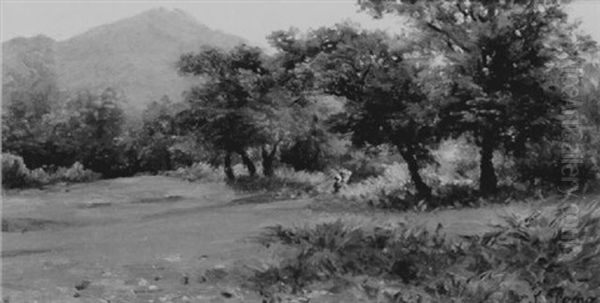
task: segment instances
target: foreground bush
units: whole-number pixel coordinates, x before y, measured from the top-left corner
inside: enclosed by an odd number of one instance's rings
[[[481,249],[478,257],[482,257],[491,269],[484,274],[493,275],[505,275],[506,279],[516,284],[525,285],[532,291],[541,291],[545,294],[551,294],[558,291],[575,292],[600,290],[600,217],[600,203],[595,203],[580,210],[576,205],[564,205],[547,214],[535,212],[523,217],[514,216],[505,218],[505,226],[498,227],[496,231],[485,234],[481,237],[471,238],[470,248]]]
[[[433,232],[420,228],[397,227],[391,228],[350,226],[341,221],[296,228],[269,227],[258,240],[266,246],[276,245],[282,254],[282,261],[266,269],[258,271],[249,281],[247,286],[258,291],[268,298],[282,292],[300,294],[325,285],[340,285],[329,281],[345,281],[344,289],[329,288],[330,292],[353,289],[376,302],[499,302],[548,302],[568,297],[597,298],[600,294],[600,205],[597,203],[580,210],[573,206],[563,206],[544,212],[533,212],[524,216],[505,217],[505,223],[482,235],[451,240],[443,234],[440,226]]]

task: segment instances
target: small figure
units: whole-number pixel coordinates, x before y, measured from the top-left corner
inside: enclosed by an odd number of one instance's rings
[[[333,184],[334,191],[332,192],[337,193],[338,193],[342,186],[342,182],[343,178],[339,172],[335,174],[334,179],[334,186]]]
[[[348,182],[352,174],[349,170],[345,169],[342,168],[342,169],[335,171],[333,189],[334,187],[334,193],[338,193],[342,187],[346,184],[348,184]]]
[[[340,171],[340,174],[342,178],[342,184],[344,185],[349,183],[350,178],[352,174],[352,172],[346,169],[342,168]]]

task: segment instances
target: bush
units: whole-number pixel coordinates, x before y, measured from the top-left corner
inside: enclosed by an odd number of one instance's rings
[[[296,198],[323,192],[326,178],[325,174],[319,172],[297,171],[286,167],[276,168],[273,177],[254,176],[256,177],[242,176],[238,177],[235,181],[227,183],[238,191],[247,192],[268,192],[279,199]]]
[[[29,179],[33,181],[35,180],[37,185],[50,184],[54,182],[59,182],[45,170],[42,168],[37,168],[35,169],[30,171],[29,175]]]
[[[375,177],[371,177],[359,182],[351,184],[341,189],[340,195],[348,199],[373,200],[377,200],[381,193],[385,193],[400,189],[407,189],[411,183],[407,168],[405,164],[394,163],[389,165],[384,165],[384,169],[383,174]]]
[[[362,211],[370,208],[374,208],[400,210],[424,210],[433,207],[437,201],[433,200],[434,204],[428,204],[417,196],[409,175],[406,164],[395,162],[391,164],[383,164],[384,169],[383,174],[375,177],[370,177],[361,181],[342,186],[338,194],[319,197],[316,202],[312,207],[316,209],[328,209],[358,211]],[[332,186],[333,182],[327,182],[320,192],[332,192]]]
[[[532,185],[542,182],[554,185],[559,184],[561,176],[560,175],[561,151],[560,146],[562,142],[554,141],[532,144],[528,144],[527,152],[515,159],[515,163],[518,179],[518,180],[526,183]]]
[[[74,183],[85,182],[89,182],[100,178],[100,174],[94,172],[86,169],[78,162],[74,163],[70,168],[60,167],[55,170],[41,168],[37,168],[33,170],[29,170],[25,165],[21,157],[10,154],[2,154],[2,179],[4,188],[25,188],[29,187],[47,185],[60,182]]]
[[[435,233],[430,233],[423,229],[410,229],[403,226],[394,229],[388,228],[363,228],[348,225],[340,220],[333,222],[322,223],[311,227],[287,228],[280,226],[269,227],[258,239],[260,243],[267,246],[278,244],[294,248],[294,252],[280,264],[258,273],[251,282],[251,286],[262,286],[262,293],[273,293],[285,289],[299,290],[317,281],[321,281],[349,275],[356,276],[364,275],[389,279],[396,279],[405,282],[423,281],[432,276],[437,276],[456,261],[459,256],[459,247],[445,239],[438,228]],[[269,288],[264,282],[265,277],[277,281]]]
[[[579,184],[583,185],[592,180],[596,179],[599,171],[600,155],[599,151],[600,143],[599,137],[600,133],[595,127],[581,129],[584,137],[577,147],[572,142],[554,141],[546,141],[528,145],[527,153],[514,159],[516,172],[518,173],[518,181],[524,182],[533,185],[561,185],[562,179],[563,160],[564,152],[571,148],[575,149],[569,152],[576,153],[576,148],[581,148],[580,159],[574,158],[580,163],[576,163],[574,169],[578,172],[577,177]],[[565,144],[573,144],[571,147]]]
[[[600,230],[600,202],[580,209],[572,205],[564,205],[545,212],[535,212],[522,216],[506,216],[503,224],[480,236],[470,236],[451,241],[443,233],[440,225],[433,233],[421,228],[409,228],[403,225],[393,228],[351,226],[339,220],[305,227],[289,228],[279,226],[269,227],[257,240],[268,247],[273,245],[285,254],[281,262],[266,269],[257,271],[247,285],[268,297],[280,292],[300,293],[324,285],[329,281],[339,279],[347,281],[346,290],[351,286],[365,292],[365,296],[384,302],[417,302],[406,298],[413,296],[420,297],[422,302],[519,302],[525,301],[549,302],[554,297],[575,295],[593,297],[600,295]],[[381,300],[381,293],[388,293],[387,300]]]
[[[32,181],[30,178],[30,171],[26,166],[24,162],[22,157],[14,155],[7,153],[2,153],[2,186],[5,188],[19,188],[32,186]]]
[[[196,181],[215,182],[224,180],[225,178],[222,168],[216,167],[204,162],[198,162],[189,167],[181,167],[174,171],[170,171],[163,173],[166,175],[181,178],[190,181]]]
[[[394,148],[387,145],[381,145],[379,146],[370,146],[357,150],[352,150],[340,158],[341,166],[351,171],[352,172],[351,183],[359,182],[369,178],[375,178],[384,174],[387,166],[392,164],[395,162],[403,162],[402,158],[394,152]]]
[[[449,183],[460,183],[471,184],[479,178],[479,155],[478,148],[473,144],[469,143],[466,138],[462,137],[458,139],[451,139],[443,141],[432,153],[436,164],[428,166],[424,172],[424,177],[430,182],[436,183],[442,186]]]
[[[85,168],[81,163],[75,162],[72,166],[68,168],[60,167],[55,173],[51,175],[51,179],[55,179],[56,181],[63,182],[73,183],[88,182],[96,180],[100,178],[100,174],[94,172]]]
[[[319,190],[317,191],[322,192],[322,186],[326,183],[327,179],[326,173],[318,172],[300,171],[296,171],[290,168],[286,167],[280,167],[275,170],[275,176],[289,183],[298,184],[304,184],[312,189]]]
[[[548,213],[534,212],[523,217],[512,216],[504,218],[506,225],[498,228],[494,231],[471,240],[470,246],[480,252],[480,256],[491,269],[484,273],[490,274],[498,274],[501,269],[518,283],[529,286],[532,291],[539,289],[548,294],[559,288],[570,291],[595,290],[600,289],[600,278],[597,274],[600,270],[600,203],[597,202],[580,210],[576,205],[563,205]]]
[[[435,189],[435,194],[438,198],[438,203],[441,205],[450,205],[457,206],[468,205],[475,202],[478,198],[477,194],[477,190],[473,188],[472,184],[467,183],[467,184],[460,182],[450,183],[442,185]]]

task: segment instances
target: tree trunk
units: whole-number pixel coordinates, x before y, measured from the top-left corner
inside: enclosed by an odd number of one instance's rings
[[[273,164],[275,157],[277,149],[277,144],[275,144],[270,152],[267,148],[263,146],[261,151],[262,157],[263,175],[267,177],[270,177],[274,175],[274,171]]]
[[[487,195],[495,193],[497,190],[497,179],[493,163],[494,142],[491,136],[485,135],[481,141],[480,152],[481,159],[480,160],[480,193],[483,195]]]
[[[228,181],[234,181],[235,179],[235,177],[233,169],[231,165],[231,154],[233,154],[229,151],[228,150],[225,154],[224,161],[224,170],[226,177]]]
[[[419,170],[419,166],[414,151],[410,148],[406,148],[398,147],[402,156],[406,162],[408,167],[412,182],[413,182],[417,191],[418,196],[424,199],[430,199],[432,190],[423,180],[420,175]]]
[[[245,165],[247,169],[250,176],[253,177],[256,175],[256,168],[252,161],[245,150],[241,150],[237,153],[241,156],[243,164]]]

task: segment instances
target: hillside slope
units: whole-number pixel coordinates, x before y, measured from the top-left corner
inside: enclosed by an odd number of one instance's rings
[[[48,70],[55,75],[60,88],[69,91],[84,89],[96,90],[111,87],[124,91],[128,101],[128,106],[135,110],[142,110],[147,103],[166,95],[175,100],[180,98],[182,92],[189,87],[192,80],[183,78],[177,74],[175,64],[182,53],[200,50],[204,46],[209,46],[227,49],[246,42],[242,38],[208,28],[183,11],[160,8],[147,11],[135,16],[95,28],[64,41],[55,41],[49,38],[40,36],[32,38],[16,38],[3,43],[3,66],[4,78],[3,85],[18,85],[24,81],[31,81],[27,76]],[[36,58],[33,54],[40,54]]]

